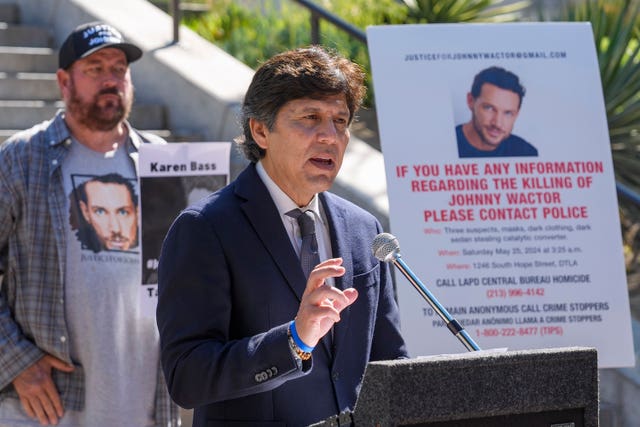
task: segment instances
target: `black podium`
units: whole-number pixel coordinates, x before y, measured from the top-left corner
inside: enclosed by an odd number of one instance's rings
[[[353,426],[382,427],[393,426],[458,427],[503,427],[507,426],[530,427],[598,427],[598,385],[597,352],[594,348],[569,347],[564,348],[517,351],[482,351],[394,361],[371,362],[367,367],[361,390],[353,413],[331,418],[313,426]]]

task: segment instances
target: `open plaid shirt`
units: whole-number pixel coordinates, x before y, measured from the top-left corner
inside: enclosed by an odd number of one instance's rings
[[[15,135],[0,146],[0,274],[4,275],[0,289],[0,401],[8,395],[18,397],[11,383],[17,375],[47,353],[71,364],[64,306],[64,275],[66,258],[64,223],[65,198],[61,165],[69,149],[71,137],[63,119],[64,114],[61,110],[54,118]],[[82,410],[84,406],[84,374],[81,366],[76,366],[76,370],[69,374],[54,370],[53,377],[65,407],[74,410]],[[170,427],[179,426],[177,407],[170,400],[160,366],[158,367],[155,407],[157,425]],[[145,139],[128,125],[130,138],[127,149],[137,171],[138,147]]]

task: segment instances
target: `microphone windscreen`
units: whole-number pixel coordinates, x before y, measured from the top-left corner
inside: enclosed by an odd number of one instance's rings
[[[372,243],[372,250],[374,255],[377,259],[381,261],[386,262],[393,260],[398,254],[400,249],[398,240],[395,236],[389,233],[379,233],[374,239]]]

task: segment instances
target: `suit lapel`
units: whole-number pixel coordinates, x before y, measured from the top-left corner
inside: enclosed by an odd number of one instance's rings
[[[236,195],[246,200],[241,204],[241,208],[276,265],[281,272],[287,283],[300,301],[305,288],[306,282],[298,258],[292,246],[276,207],[267,189],[255,170],[255,163],[244,170],[237,179]]]
[[[346,210],[341,206],[335,203],[334,196],[329,193],[321,193],[320,197],[329,226],[333,257],[342,257],[345,270],[345,274],[341,277],[335,279],[335,286],[342,290],[351,287],[353,282],[353,260],[352,247],[349,239],[354,238],[348,231],[348,216]],[[333,338],[333,346],[336,353],[339,349],[340,343],[344,340],[350,319],[350,308],[348,307],[341,312],[341,320],[334,325]]]

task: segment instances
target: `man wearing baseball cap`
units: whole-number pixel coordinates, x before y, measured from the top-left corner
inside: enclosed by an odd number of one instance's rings
[[[138,304],[142,268],[139,247],[103,247],[98,252],[87,247],[79,237],[91,231],[83,228],[78,189],[86,182],[102,176],[119,176],[118,182],[128,182],[139,195],[137,167],[138,148],[143,142],[164,143],[161,138],[136,131],[127,121],[133,101],[133,88],[129,65],[143,56],[140,48],[126,41],[116,29],[106,23],[92,22],[76,27],[60,47],[57,80],[66,107],[49,120],[17,133],[0,146],[0,350],[0,426],[56,425],[71,426],[178,426],[178,408],[170,401],[159,365],[159,341],[154,319],[142,316]],[[83,208],[99,221],[110,221],[109,216],[139,214],[117,200],[107,199],[118,192],[107,192],[91,200],[82,200]]]

